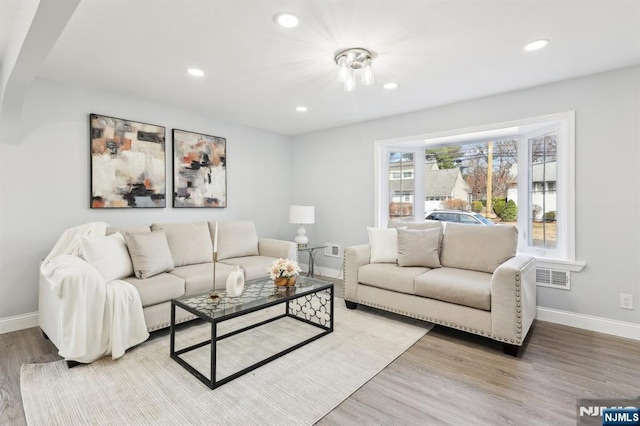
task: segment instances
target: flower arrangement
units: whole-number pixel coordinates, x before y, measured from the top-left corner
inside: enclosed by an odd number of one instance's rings
[[[291,278],[299,275],[301,270],[296,262],[289,259],[280,258],[273,263],[268,269],[269,275],[272,280],[276,280],[278,278]]]

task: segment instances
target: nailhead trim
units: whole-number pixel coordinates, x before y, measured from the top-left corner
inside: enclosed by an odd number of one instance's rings
[[[441,320],[400,310],[381,305],[376,304],[368,301],[358,300],[348,300],[350,301],[386,311],[395,313],[414,318],[437,324],[442,325],[461,330],[467,331],[474,334],[485,335],[485,331],[472,329],[471,328]],[[491,337],[488,333],[486,337]]]
[[[167,322],[153,327],[149,329],[146,330],[149,332],[151,332],[159,330],[165,328],[170,327],[170,322]],[[192,320],[197,318],[197,316],[193,315],[191,315],[176,321],[176,324],[178,324]]]
[[[479,334],[484,336],[484,331],[473,329],[456,324],[437,319],[398,310],[366,301],[358,300],[357,301],[349,300],[350,301],[372,307],[426,321],[470,332],[470,333]],[[489,333],[485,336],[499,341],[515,343],[521,346],[522,342],[521,302],[520,304],[521,293],[520,286],[521,276],[520,271],[515,271],[515,296],[517,309],[516,318],[516,325],[517,331],[516,335],[517,339],[501,337]],[[343,278],[346,283],[346,255],[343,259]]]

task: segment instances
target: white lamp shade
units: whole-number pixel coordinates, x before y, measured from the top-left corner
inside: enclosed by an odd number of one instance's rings
[[[289,222],[295,224],[313,224],[315,221],[315,213],[314,206],[308,206],[290,205]]]

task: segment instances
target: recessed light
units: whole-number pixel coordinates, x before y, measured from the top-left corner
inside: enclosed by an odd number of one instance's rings
[[[395,89],[398,87],[398,84],[394,82],[390,82],[383,85],[383,88],[386,89],[390,90]]]
[[[274,19],[278,24],[286,28],[292,28],[296,27],[299,23],[299,18],[295,15],[291,13],[280,13],[275,16]]]
[[[307,107],[303,106],[298,106],[297,108],[296,106],[296,111],[301,112],[306,112],[308,110]]]
[[[191,75],[197,77],[201,77],[205,74],[204,73],[202,70],[194,68],[191,68],[186,71]]]
[[[550,40],[544,39],[540,39],[542,40],[537,40],[529,43],[524,46],[524,50],[527,51],[533,51],[541,49],[548,45],[549,41]]]

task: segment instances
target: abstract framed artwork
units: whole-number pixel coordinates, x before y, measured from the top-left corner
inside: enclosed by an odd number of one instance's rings
[[[90,114],[91,168],[91,208],[166,208],[166,170],[165,147],[165,127],[95,114]]]
[[[177,129],[173,129],[172,133],[173,145],[173,207],[180,208],[227,208],[226,143],[225,138],[196,133]]]

